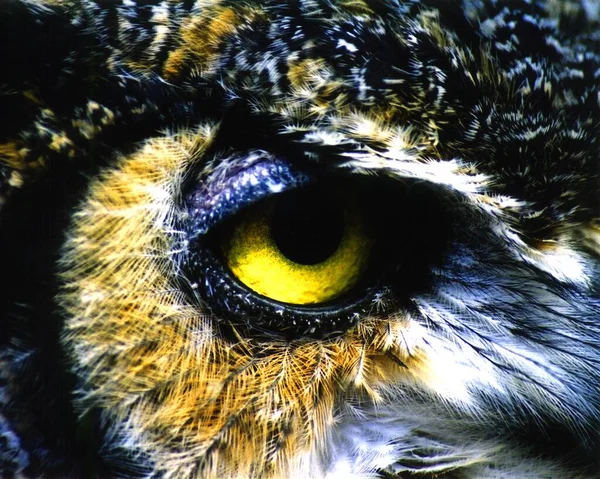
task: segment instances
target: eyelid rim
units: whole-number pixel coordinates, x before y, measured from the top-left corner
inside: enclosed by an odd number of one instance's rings
[[[196,284],[196,292],[200,292],[203,303],[214,312],[214,318],[219,324],[243,326],[249,330],[252,337],[287,340],[304,338],[319,339],[342,335],[358,323],[359,318],[374,314],[374,301],[378,294],[391,300],[388,290],[383,291],[378,281],[365,287],[364,295],[358,297],[348,296],[316,306],[297,305],[283,303],[258,294],[249,288],[233,275],[228,273],[228,269],[209,247],[199,246],[201,250],[190,264],[193,269],[203,272],[203,280]]]
[[[188,216],[190,234],[189,239],[193,240],[208,233],[212,229],[245,208],[269,196],[308,185],[315,182],[315,178],[306,172],[295,169],[289,162],[272,156],[265,152],[254,152],[239,158],[240,163],[251,163],[251,165],[223,180],[218,179],[205,181],[193,188],[184,201]],[[235,157],[229,160],[235,162]]]

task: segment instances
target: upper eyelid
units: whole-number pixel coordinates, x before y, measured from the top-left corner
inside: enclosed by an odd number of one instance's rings
[[[208,178],[197,185],[192,185],[185,199],[185,207],[189,216],[190,232],[190,240],[206,234],[214,227],[234,215],[240,210],[274,194],[310,184],[315,180],[310,174],[293,168],[289,163],[264,152],[244,153],[239,159],[240,163],[250,163],[246,167],[225,178],[212,179]]]

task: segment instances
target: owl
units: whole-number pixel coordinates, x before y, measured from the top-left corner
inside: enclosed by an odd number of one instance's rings
[[[600,6],[595,0],[4,0],[0,6],[0,352],[0,477],[7,478],[286,479],[592,479],[600,477]]]

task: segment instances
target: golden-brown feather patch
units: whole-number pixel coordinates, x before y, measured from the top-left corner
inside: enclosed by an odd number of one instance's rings
[[[82,410],[100,405],[118,435],[123,433],[143,451],[152,452],[152,457],[167,477],[280,477],[299,468],[302,454],[320,452],[334,422],[334,410],[340,398],[357,395],[379,401],[381,388],[402,378],[416,380],[428,363],[423,351],[408,344],[404,335],[407,324],[402,318],[367,318],[343,337],[329,340],[261,341],[241,337],[231,342],[219,336],[214,319],[175,288],[173,280],[179,273],[173,258],[178,236],[173,220],[178,213],[178,191],[185,173],[211,142],[212,128],[206,126],[198,131],[148,141],[138,152],[118,162],[118,166],[93,182],[87,200],[76,213],[62,261],[65,286],[61,301],[68,318],[63,339],[81,378],[85,378],[77,403]]]

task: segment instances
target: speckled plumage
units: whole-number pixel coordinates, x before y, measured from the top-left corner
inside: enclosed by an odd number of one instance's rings
[[[0,467],[2,477],[296,478],[436,477],[466,479],[593,479],[600,470],[600,144],[600,8],[595,2],[502,0],[426,1],[132,1],[8,1],[0,6],[0,259],[7,283],[0,294]],[[272,194],[308,181],[355,181],[357,201],[371,210],[394,254],[384,277],[355,303],[309,312],[263,301],[231,282],[207,239],[219,223]]]

